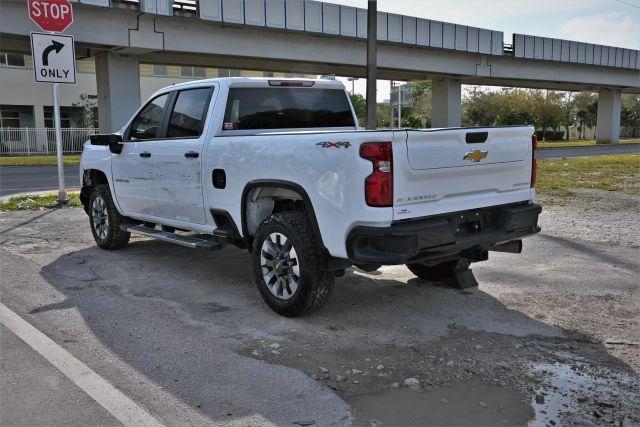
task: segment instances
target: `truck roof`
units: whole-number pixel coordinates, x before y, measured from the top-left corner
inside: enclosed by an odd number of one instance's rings
[[[202,84],[217,82],[222,85],[230,87],[268,87],[273,86],[268,82],[313,82],[311,87],[327,89],[345,89],[343,84],[340,80],[326,79],[288,78],[266,77],[223,77],[219,78],[214,78],[198,80],[187,82],[174,84],[160,90],[159,92],[175,88],[196,87],[204,85]]]

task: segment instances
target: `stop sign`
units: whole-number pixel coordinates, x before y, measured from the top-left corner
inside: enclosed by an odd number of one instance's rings
[[[41,28],[45,31],[62,32],[68,28],[73,22],[73,11],[71,3],[67,0],[28,0],[29,17]]]

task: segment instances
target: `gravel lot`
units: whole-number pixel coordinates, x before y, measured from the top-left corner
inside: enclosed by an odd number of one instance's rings
[[[95,247],[82,209],[0,213],[2,289],[0,301],[74,355],[165,424],[294,425],[467,425],[640,424],[640,298],[639,197],[598,191],[580,191],[570,199],[542,199],[544,210],[541,220],[542,233],[525,241],[523,255],[492,253],[490,261],[472,266],[480,285],[478,289],[457,291],[415,279],[405,267],[385,267],[373,274],[351,269],[337,283],[331,299],[321,312],[308,317],[289,319],[277,316],[265,306],[254,286],[246,253],[230,247],[217,252],[198,252],[138,237],[123,251],[105,252]],[[14,372],[25,349],[2,328],[3,349],[0,353],[2,425],[38,424],[33,407],[47,408],[51,383]],[[81,410],[94,403],[61,386],[60,404],[75,405],[79,414],[75,424],[91,424],[91,411]],[[50,424],[75,423],[52,409],[39,416]],[[95,411],[94,424],[118,424],[106,412]]]

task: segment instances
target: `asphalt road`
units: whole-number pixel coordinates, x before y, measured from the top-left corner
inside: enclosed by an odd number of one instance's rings
[[[78,208],[25,212],[4,212],[0,217],[0,302],[54,342],[46,347],[35,336],[8,327],[0,310],[0,402],[2,425],[110,425],[128,417],[98,382],[84,380],[97,375],[164,425],[314,426],[373,425],[523,425],[635,425],[640,423],[640,357],[638,347],[640,326],[636,199],[612,199],[616,194],[605,192],[590,200],[546,206],[541,218],[542,232],[524,241],[524,254],[491,253],[490,260],[473,266],[480,288],[456,290],[414,278],[404,266],[390,266],[370,274],[351,268],[338,280],[328,303],[314,315],[291,319],[278,316],[265,306],[253,282],[248,253],[230,246],[216,252],[197,252],[163,242],[135,237],[123,251],[105,251],[95,247],[84,212]],[[66,373],[44,360],[62,349],[87,367],[79,373],[63,363]]]
[[[581,157],[585,157],[601,155],[637,154],[640,154],[640,144],[619,144],[617,145],[602,145],[575,147],[563,147],[541,148],[536,151],[536,155],[538,159],[558,158]]]
[[[0,167],[0,196],[19,193],[52,190],[57,189],[57,166],[44,166],[6,166]],[[539,159],[593,156],[600,155],[640,153],[640,144],[619,144],[621,145],[551,148],[539,149],[536,154]],[[65,183],[68,188],[80,186],[77,165],[65,165]]]
[[[49,165],[43,165],[39,166],[4,166],[0,167],[0,196],[28,192],[33,192],[49,190],[54,190],[58,188],[58,182],[57,167]],[[64,169],[65,177],[65,184],[68,188],[79,187],[79,165],[65,165]]]

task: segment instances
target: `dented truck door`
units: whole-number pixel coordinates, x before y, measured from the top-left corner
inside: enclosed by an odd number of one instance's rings
[[[161,217],[184,222],[202,224],[206,223],[206,218],[203,199],[202,176],[202,152],[205,138],[204,127],[209,103],[214,90],[211,86],[185,89],[174,92],[169,103],[170,107],[166,125],[166,135],[163,141],[159,142],[163,145],[154,155],[154,193]]]
[[[136,115],[124,133],[122,151],[118,154],[111,154],[111,162],[114,193],[121,209],[128,214],[139,214],[151,216],[159,216],[159,211],[154,196],[154,169],[153,156],[157,150],[157,145],[161,142],[164,119],[171,94],[165,93],[151,99]]]

